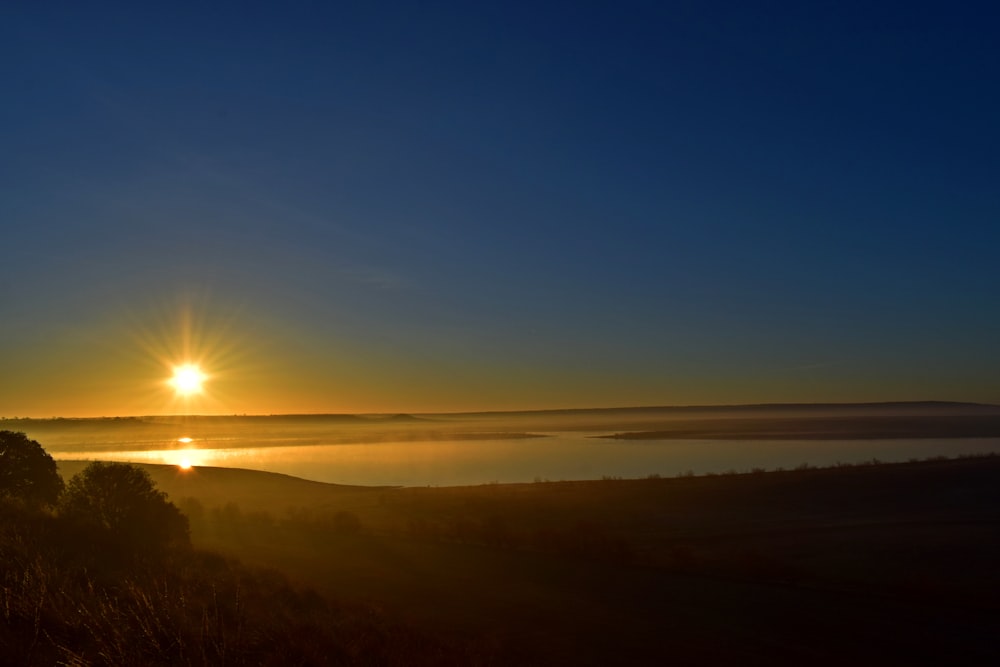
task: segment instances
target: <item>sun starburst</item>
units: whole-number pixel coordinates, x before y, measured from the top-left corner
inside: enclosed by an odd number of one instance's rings
[[[203,372],[197,364],[188,363],[174,367],[172,377],[168,382],[174,389],[178,395],[186,397],[200,394],[203,390],[203,383],[208,379],[207,375]]]

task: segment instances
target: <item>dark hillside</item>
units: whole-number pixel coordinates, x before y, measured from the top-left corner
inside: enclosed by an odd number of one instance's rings
[[[189,513],[194,541],[291,574],[297,580],[346,599],[364,600],[425,631],[491,647],[501,664],[988,664],[1000,658],[993,636],[1000,619],[1000,457],[986,457],[731,475],[441,488],[366,489],[317,484],[282,476],[267,476],[273,490],[265,495],[262,473],[202,469],[197,477],[180,477],[177,470],[161,466],[153,474]],[[228,476],[226,503],[210,482]]]
[[[293,586],[277,571],[248,568],[233,560],[209,552],[181,549],[137,558],[120,550],[117,542],[105,540],[64,519],[6,503],[0,506],[0,654],[4,665],[105,665],[109,666],[188,665],[447,665],[488,664],[487,655],[420,633],[368,605],[340,603]]]

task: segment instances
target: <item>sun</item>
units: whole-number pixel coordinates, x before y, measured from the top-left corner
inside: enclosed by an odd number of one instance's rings
[[[174,387],[175,391],[182,396],[192,396],[202,393],[203,389],[203,384],[207,377],[196,364],[185,364],[180,366],[175,366],[173,370],[173,377],[169,380],[169,384]]]

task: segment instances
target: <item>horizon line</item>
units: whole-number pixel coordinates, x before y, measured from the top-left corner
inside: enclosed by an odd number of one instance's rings
[[[480,410],[416,412],[347,412],[231,413],[106,415],[83,417],[58,416],[38,417],[0,416],[0,421],[97,420],[168,418],[233,418],[316,417],[366,417],[385,418],[431,416],[469,416],[476,415],[537,414],[631,411],[672,410],[702,410],[780,408],[875,407],[904,406],[961,406],[995,408],[1000,409],[1000,404],[969,401],[935,400],[828,402],[799,402],[711,404],[658,405],[513,409],[501,410]]]

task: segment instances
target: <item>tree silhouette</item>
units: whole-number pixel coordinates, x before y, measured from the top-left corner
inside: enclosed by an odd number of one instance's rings
[[[52,458],[37,441],[28,438],[25,433],[3,430],[0,434],[0,497],[15,498],[32,505],[55,504],[64,487],[63,481]]]
[[[89,465],[69,482],[60,506],[60,514],[108,534],[119,545],[133,551],[159,552],[171,545],[190,545],[188,520],[174,504],[168,501],[164,492],[158,490],[147,472],[131,464],[95,462]]]

